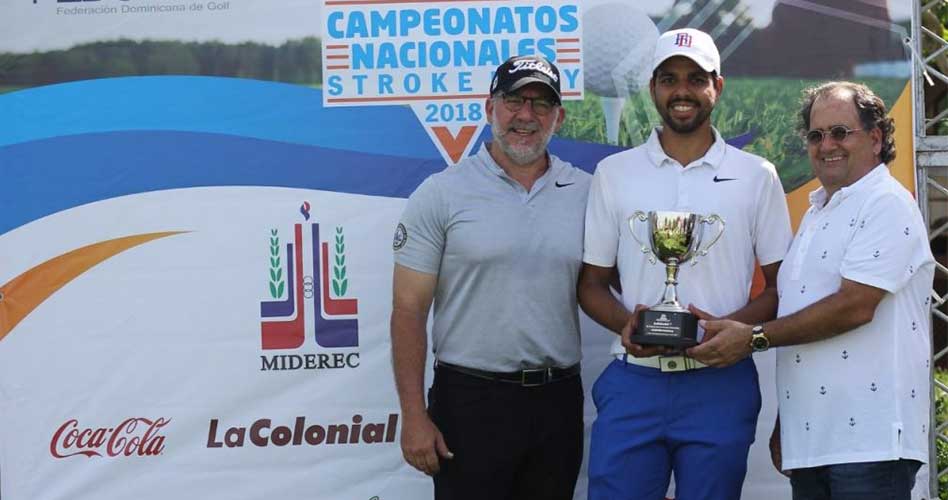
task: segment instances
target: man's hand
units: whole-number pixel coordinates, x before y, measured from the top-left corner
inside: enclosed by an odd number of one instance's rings
[[[638,316],[641,311],[649,307],[638,303],[621,332],[621,342],[627,353],[635,357],[648,357],[665,354],[670,351],[668,347],[662,346],[647,346],[631,342],[631,336],[635,331]]]
[[[440,458],[451,459],[454,455],[448,448],[440,431],[425,413],[413,418],[405,417],[401,435],[401,446],[406,462],[423,473],[432,476],[440,470]]]
[[[689,304],[688,307],[689,312],[696,316],[700,320],[706,320],[708,321],[721,319],[716,317],[692,304]],[[713,334],[709,335],[706,331],[703,340],[710,340]]]
[[[750,344],[752,335],[751,331],[752,327],[732,320],[700,320],[698,324],[704,328],[706,332],[701,344],[686,350],[687,355],[707,365],[717,367],[726,367],[732,365],[750,355],[752,351]]]

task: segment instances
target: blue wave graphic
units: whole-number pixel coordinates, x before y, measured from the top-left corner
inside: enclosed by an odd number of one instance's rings
[[[322,90],[297,85],[232,78],[189,76],[146,76],[88,80],[22,90],[0,96],[0,123],[17,124],[0,131],[0,146],[54,137],[90,133],[135,130],[167,130],[217,133],[377,154],[436,159],[441,156],[408,106],[322,107]]]
[[[3,167],[3,180],[0,184],[0,198],[8,208],[0,211],[0,234],[42,217],[88,203],[136,193],[183,188],[219,186],[254,186],[299,188],[391,197],[407,197],[428,176],[445,168],[442,158],[410,158],[207,133],[160,131],[126,131],[59,137],[0,147],[0,163]],[[574,162],[591,170],[599,160],[618,148],[556,139],[551,148],[555,151],[563,151]]]
[[[0,199],[5,202],[0,213],[0,234],[47,215],[89,203],[125,195],[178,188],[221,186],[291,187],[391,197],[407,197],[428,176],[447,167],[413,112],[405,106],[323,108],[321,90],[293,85],[231,78],[162,76],[104,79],[69,83],[19,91],[0,96],[0,122],[17,125],[0,129]],[[590,173],[601,159],[622,149],[614,146],[554,138],[549,147],[553,153]],[[473,146],[475,150],[492,136],[487,126]]]
[[[0,234],[44,216],[91,202],[137,193],[180,188],[215,186],[258,186],[304,188],[393,197],[407,197],[425,177],[444,168],[444,160],[408,158],[205,133],[150,131],[131,131],[58,137],[0,148],[0,163],[3,167],[3,180],[0,184],[0,197],[8,209],[0,210]]]

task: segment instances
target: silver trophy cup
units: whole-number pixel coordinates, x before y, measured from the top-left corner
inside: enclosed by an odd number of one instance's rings
[[[635,211],[629,219],[629,225],[633,238],[640,246],[643,253],[649,254],[649,261],[654,264],[658,260],[666,265],[666,278],[664,291],[660,302],[639,313],[636,330],[630,339],[635,343],[646,345],[662,345],[680,348],[690,347],[697,344],[697,318],[678,302],[677,277],[680,266],[689,261],[694,265],[698,263],[698,258],[707,255],[708,251],[722,236],[726,222],[716,214],[705,216],[687,212],[661,211]],[[643,243],[636,235],[636,222],[648,222],[648,244]],[[709,225],[717,225],[718,232],[705,247],[701,246],[705,227]]]

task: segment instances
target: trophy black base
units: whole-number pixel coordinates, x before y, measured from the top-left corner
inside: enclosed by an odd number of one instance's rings
[[[646,309],[639,313],[635,334],[631,336],[631,342],[643,345],[659,345],[682,348],[692,347],[698,344],[697,335],[698,317],[688,312],[674,312]]]

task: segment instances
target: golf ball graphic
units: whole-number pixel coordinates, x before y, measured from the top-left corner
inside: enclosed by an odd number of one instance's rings
[[[604,97],[624,97],[643,88],[648,83],[655,44],[659,34],[654,22],[643,12],[630,3],[615,1],[596,5],[584,13],[583,27],[584,80],[586,89]]]
[[[619,1],[612,1],[591,6],[583,15],[584,88],[600,96],[605,120],[607,141],[612,144],[618,144],[621,114],[627,96],[642,89],[647,85],[651,72],[651,65],[655,44],[659,35],[657,27],[646,14],[630,3]]]

